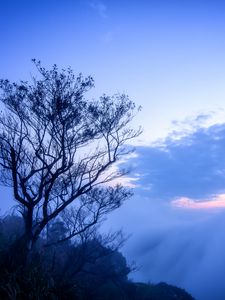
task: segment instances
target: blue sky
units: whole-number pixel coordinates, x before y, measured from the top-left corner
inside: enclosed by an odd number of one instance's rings
[[[143,108],[132,125],[143,125],[144,132],[137,142],[137,156],[129,161],[137,185],[134,198],[108,220],[107,227],[123,227],[127,233],[134,232],[124,251],[130,259],[136,259],[139,264],[144,266],[134,277],[141,280],[164,280],[187,288],[200,300],[211,300],[217,291],[216,300],[224,299],[223,276],[225,266],[224,243],[225,165],[224,153],[225,141],[225,1],[177,0],[117,0],[64,0],[14,1],[0,1],[0,28],[1,36],[0,59],[0,77],[12,80],[28,79],[36,72],[31,62],[32,58],[40,59],[45,67],[49,67],[55,63],[62,67],[71,66],[75,72],[93,76],[95,80],[95,88],[91,95],[97,97],[103,93],[110,94],[118,92],[125,92],[139,105]],[[8,198],[11,192],[1,189],[1,197]],[[174,263],[174,255],[180,258]],[[213,202],[214,208],[206,206]],[[1,205],[3,209],[7,206],[5,202]]]
[[[0,63],[1,75],[11,79],[28,78],[33,69],[30,59],[35,57],[41,60],[46,67],[56,63],[63,68],[70,64],[75,71],[93,75],[96,83],[95,96],[105,92],[110,94],[118,91],[128,93],[134,101],[143,106],[143,110],[135,122],[140,123],[146,128],[141,141],[145,143],[151,141],[160,136],[165,136],[172,120],[182,119],[191,115],[206,112],[213,112],[224,109],[224,98],[225,94],[223,86],[225,78],[224,70],[225,66],[225,5],[224,1],[153,1],[149,0],[131,1],[97,1],[93,0],[39,1],[8,1],[0,2],[1,47],[0,51],[1,57]]]

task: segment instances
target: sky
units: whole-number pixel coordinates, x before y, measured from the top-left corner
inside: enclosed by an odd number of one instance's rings
[[[21,79],[28,80],[35,71],[31,58],[41,59],[43,66],[50,67],[55,63],[62,68],[69,66],[77,73],[82,72],[85,76],[92,75],[95,80],[95,88],[90,96],[97,97],[102,94],[125,93],[142,109],[135,119],[133,126],[141,125],[145,131],[136,141],[136,155],[126,162],[131,170],[132,183],[134,187],[134,197],[119,210],[110,216],[105,226],[114,228],[121,227],[128,233],[133,233],[123,250],[130,260],[135,260],[140,267],[132,276],[137,280],[152,281],[164,281],[184,287],[200,300],[224,299],[223,275],[225,268],[225,256],[223,252],[225,244],[225,160],[224,156],[225,138],[225,1],[219,0],[182,0],[116,0],[112,1],[78,0],[41,0],[37,1],[19,0],[0,1],[0,77],[16,81]],[[0,198],[10,198],[11,192],[1,187]],[[5,209],[9,202],[3,202],[0,208]]]
[[[134,189],[135,193],[133,199],[124,204],[122,208],[114,213],[107,222],[105,227],[118,229],[123,228],[124,232],[132,233],[125,246],[124,252],[131,263],[135,259],[138,268],[130,277],[137,281],[155,282],[164,281],[185,288],[197,299],[208,300],[215,299],[222,300],[225,296],[224,282],[223,277],[225,266],[224,248],[225,244],[225,166],[224,148],[225,144],[225,124],[216,124],[205,128],[197,128],[191,133],[183,135],[178,139],[177,135],[168,137],[163,142],[148,146],[138,146],[135,156],[125,163],[132,169]]]

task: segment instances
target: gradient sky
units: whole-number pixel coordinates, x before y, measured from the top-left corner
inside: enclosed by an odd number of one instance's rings
[[[140,267],[134,276],[137,280],[164,281],[187,288],[198,300],[225,300],[225,291],[223,277],[225,266],[225,209],[225,84],[225,1],[182,0],[117,0],[112,1],[78,0],[29,0],[0,1],[0,31],[1,36],[0,59],[0,77],[16,81],[20,79],[30,80],[30,74],[36,74],[30,59],[36,58],[41,60],[44,66],[49,67],[55,63],[60,67],[71,66],[75,72],[94,76],[96,88],[91,95],[96,97],[104,93],[126,92],[138,105],[144,107],[133,124],[143,126],[144,132],[137,142],[137,156],[129,161],[136,186],[134,198],[111,216],[105,226],[111,228],[123,227],[127,233],[133,233],[124,250],[129,259],[135,259]],[[1,197],[10,197],[10,192],[1,188]],[[8,205],[5,201],[0,207],[4,209]]]
[[[194,114],[218,111],[225,108],[224,100],[225,92],[223,86],[225,79],[225,1],[189,0],[178,1],[170,0],[136,0],[106,1],[84,0],[54,0],[24,1],[9,0],[0,2],[0,25],[1,35],[0,64],[1,76],[15,80],[28,78],[33,70],[30,60],[34,58],[40,59],[46,67],[56,63],[61,67],[71,66],[75,71],[94,76],[96,84],[95,94],[99,95],[103,93],[126,92],[138,104],[143,105],[143,111],[137,119],[137,123],[141,123],[145,128],[145,132],[142,137],[143,142],[152,140],[160,136],[164,136],[170,126],[172,120],[181,120]]]

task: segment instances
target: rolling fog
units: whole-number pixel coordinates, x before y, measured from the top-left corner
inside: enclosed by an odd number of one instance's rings
[[[131,276],[134,280],[156,282],[164,281],[187,289],[198,300],[225,299],[225,289],[223,276],[225,267],[225,199],[224,195],[225,179],[225,125],[221,124],[205,128],[198,128],[194,132],[177,139],[173,137],[167,138],[163,143],[149,147],[137,147],[138,156],[131,160],[131,168],[135,174],[136,180],[135,196],[109,218],[106,225],[110,228],[123,228],[124,232],[132,235],[122,250],[130,262],[135,261],[138,268]],[[187,201],[183,202],[181,197],[186,197]]]

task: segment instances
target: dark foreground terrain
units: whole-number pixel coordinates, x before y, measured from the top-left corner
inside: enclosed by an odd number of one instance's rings
[[[92,232],[89,236],[82,236],[76,241],[68,241],[58,244],[54,244],[55,238],[64,235],[66,230],[63,222],[54,222],[50,227],[48,231],[48,241],[50,246],[46,247],[46,237],[40,240],[37,247],[29,255],[27,261],[23,260],[22,242],[20,235],[23,229],[21,218],[16,216],[8,216],[1,218],[0,227],[0,300],[10,300],[14,299],[23,300],[29,299],[34,300],[62,300],[66,299],[77,300],[129,300],[193,300],[193,297],[184,290],[164,283],[155,284],[136,283],[129,280],[127,275],[136,268],[128,266],[126,260],[118,250],[121,243],[121,238],[119,234],[114,234],[103,237]]]

